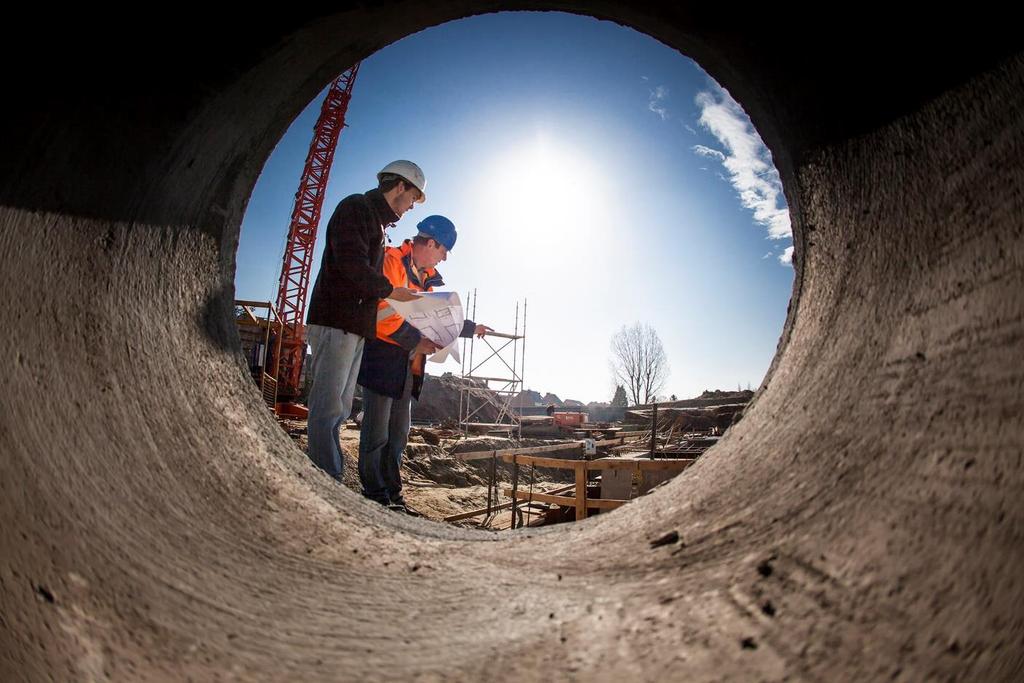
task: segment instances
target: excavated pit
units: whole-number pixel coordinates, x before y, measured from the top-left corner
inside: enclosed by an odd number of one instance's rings
[[[291,5],[247,20],[212,8],[159,17],[132,31],[97,13],[29,17],[2,48],[10,73],[0,138],[0,249],[3,301],[0,443],[0,680],[114,680],[528,679],[924,679],[1019,680],[1022,672],[1024,377],[1024,60],[1014,21],[958,16],[944,24],[855,17],[817,33],[776,7],[763,16],[643,2],[451,3],[401,2],[321,16]],[[259,169],[289,122],[330,78],[358,59],[414,31],[479,11],[513,8],[567,9],[632,25],[694,58],[743,104],[771,149],[786,188],[796,236],[796,285],[776,358],[744,420],[700,462],[656,494],[584,523],[498,537],[382,514],[315,471],[267,415],[235,355],[230,307],[238,226]],[[650,541],[676,530],[680,540],[652,547]],[[45,25],[47,62],[32,27]],[[394,105],[415,101],[414,88]]]

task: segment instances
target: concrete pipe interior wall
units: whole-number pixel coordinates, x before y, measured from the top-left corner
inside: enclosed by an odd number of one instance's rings
[[[246,16],[213,9],[169,11],[132,27],[93,8],[77,16],[43,9],[8,26],[0,170],[0,248],[3,303],[0,439],[0,680],[485,678],[730,679],[1018,678],[1022,675],[1024,367],[1024,200],[1024,62],[1017,25],[1005,17],[881,20],[869,9],[807,29],[808,17],[639,2],[488,3],[355,3],[323,14],[286,5]],[[570,10],[631,25],[693,57],[743,104],[775,156],[792,212],[796,246],[794,294],[775,360],[745,419],[696,465],[655,495],[584,523],[497,536],[383,514],[313,469],[266,413],[238,360],[230,314],[235,251],[242,212],[263,163],[293,117],[343,68],[414,31],[479,11],[527,7]],[[680,542],[652,549],[650,541],[674,529]],[[415,83],[393,105],[415,110]]]

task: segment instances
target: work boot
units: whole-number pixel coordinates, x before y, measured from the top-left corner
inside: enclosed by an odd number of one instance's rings
[[[415,517],[422,517],[423,515],[407,505],[403,499],[398,500],[400,501],[393,502],[388,506],[390,510],[397,512],[406,514]]]

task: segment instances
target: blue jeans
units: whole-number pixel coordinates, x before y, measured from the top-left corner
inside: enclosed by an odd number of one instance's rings
[[[406,392],[401,399],[393,399],[363,387],[363,418],[361,428],[359,454],[359,474],[365,496],[379,503],[402,504],[401,459],[408,440],[410,425],[411,396]]]
[[[307,423],[308,443],[308,454],[313,463],[336,479],[341,479],[344,465],[344,460],[339,448],[338,437],[339,428],[350,415],[364,342],[363,337],[334,328],[309,324],[307,338],[312,350],[312,384],[308,399],[309,414]]]

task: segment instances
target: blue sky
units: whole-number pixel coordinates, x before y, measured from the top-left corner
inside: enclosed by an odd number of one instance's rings
[[[477,321],[511,332],[516,301],[528,300],[526,387],[584,401],[610,400],[614,387],[609,366],[611,336],[624,325],[643,322],[655,327],[669,356],[670,376],[662,394],[689,397],[707,389],[758,386],[771,361],[783,326],[793,278],[788,214],[771,158],[739,107],[696,63],[645,35],[609,22],[559,13],[501,13],[460,20],[407,37],[363,61],[330,177],[321,229],[342,197],[374,187],[376,171],[393,159],[413,159],[426,173],[428,201],[411,211],[390,232],[395,245],[414,234],[416,222],[435,212],[452,218],[459,231],[458,244],[440,269],[451,291],[478,291]],[[267,162],[253,192],[243,223],[237,261],[236,298],[274,300],[292,203],[322,99],[322,94],[295,120]],[[460,368],[451,361],[427,366],[432,375]],[[320,230],[313,274],[315,280],[325,236]]]

